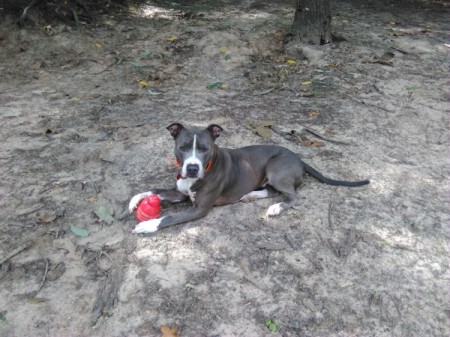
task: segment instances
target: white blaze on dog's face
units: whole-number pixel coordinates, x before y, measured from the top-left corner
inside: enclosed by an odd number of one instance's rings
[[[202,162],[203,154],[205,150],[200,151],[197,144],[198,140],[197,134],[195,134],[191,137],[182,144],[180,146],[179,156],[180,156],[182,160],[181,174],[182,178],[203,178],[205,173],[204,166]]]

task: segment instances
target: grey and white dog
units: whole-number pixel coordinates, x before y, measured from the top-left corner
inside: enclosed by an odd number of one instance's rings
[[[296,190],[303,182],[304,171],[326,184],[353,187],[369,184],[369,180],[355,181],[344,181],[329,179],[307,164],[303,162],[297,154],[283,147],[275,145],[256,145],[234,149],[220,148],[214,143],[223,130],[219,125],[211,124],[207,128],[191,127],[185,127],[179,123],[174,123],[167,127],[175,142],[175,155],[180,167],[180,172],[175,189],[155,189],[135,195],[129,203],[129,209],[132,213],[141,200],[152,194],[157,194],[161,200],[167,200],[174,203],[191,199],[193,207],[178,214],[169,215],[139,223],[133,233],[150,233],[169,226],[195,220],[207,215],[213,206],[223,205],[273,196],[280,193],[286,197],[282,202],[271,205],[266,212],[266,216],[276,216],[282,211],[291,207],[299,202]]]

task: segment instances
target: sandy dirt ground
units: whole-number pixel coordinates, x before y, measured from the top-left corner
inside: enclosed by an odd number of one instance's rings
[[[0,336],[163,336],[200,336],[448,336],[450,332],[449,213],[448,32],[449,5],[445,2],[336,2],[333,6],[333,30],[339,39],[331,45],[308,47],[284,41],[293,17],[293,4],[276,1],[180,2],[150,2],[127,17],[104,15],[97,25],[81,23],[81,35],[71,24],[48,22],[32,11],[24,28],[18,28],[13,17],[3,16],[0,26]],[[282,197],[214,208],[206,218],[148,235],[131,234],[136,222],[126,209],[131,196],[154,187],[172,187],[175,181],[173,141],[165,127],[176,121],[189,125],[220,124],[225,130],[216,143],[228,147],[267,143],[282,145],[301,155],[310,164],[332,178],[351,180],[370,178],[371,184],[360,188],[331,187],[308,177],[299,192],[301,204],[277,217],[265,219],[265,209]],[[164,206],[164,214],[179,211],[190,205]]]

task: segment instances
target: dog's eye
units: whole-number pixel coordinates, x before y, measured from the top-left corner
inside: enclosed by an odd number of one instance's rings
[[[181,145],[180,148],[181,151],[186,152],[190,149],[190,146],[187,144],[183,144],[185,145]]]
[[[200,145],[199,144],[198,149],[200,152],[207,152],[208,150],[208,148],[204,146]]]

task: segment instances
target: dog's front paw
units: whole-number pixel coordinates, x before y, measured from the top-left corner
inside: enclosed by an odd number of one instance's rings
[[[142,222],[138,224],[132,232],[133,233],[137,234],[142,233],[152,233],[157,231],[160,223],[161,223],[162,218],[157,218],[159,219],[153,219],[145,221]]]
[[[131,214],[137,207],[140,202],[145,198],[153,194],[152,192],[145,192],[136,195],[132,198],[129,204],[129,210]]]
[[[277,216],[278,215],[283,211],[283,206],[282,208],[281,203],[277,203],[272,205],[267,209],[266,214],[267,217],[273,216]]]

